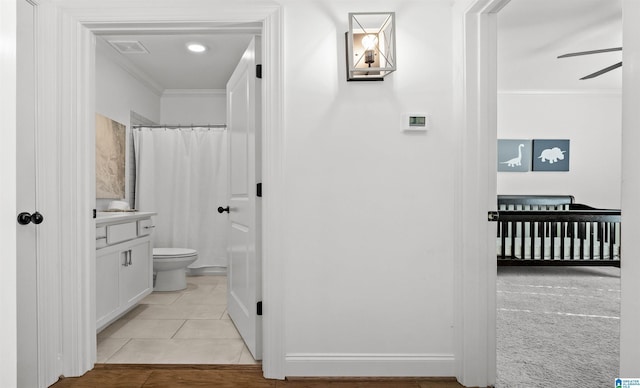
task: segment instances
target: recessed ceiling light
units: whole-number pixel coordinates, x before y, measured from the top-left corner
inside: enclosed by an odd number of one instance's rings
[[[199,43],[188,43],[187,46],[188,50],[195,53],[201,53],[205,51],[206,51],[207,48],[203,45]]]

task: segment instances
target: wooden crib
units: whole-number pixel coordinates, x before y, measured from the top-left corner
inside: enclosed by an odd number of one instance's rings
[[[498,211],[489,213],[489,220],[497,222],[497,241],[496,245],[498,265],[561,265],[620,266],[620,210],[612,210],[596,209],[589,206],[574,203],[574,196],[542,195],[499,195],[498,200]]]

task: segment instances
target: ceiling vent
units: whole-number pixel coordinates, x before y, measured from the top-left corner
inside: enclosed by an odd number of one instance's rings
[[[147,49],[138,41],[108,41],[116,50],[122,54],[144,54],[149,53]]]

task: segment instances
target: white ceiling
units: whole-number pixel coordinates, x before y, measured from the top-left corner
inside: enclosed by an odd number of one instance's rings
[[[622,9],[621,0],[511,0],[498,14],[498,86],[500,90],[521,90],[544,89],[566,90],[577,89],[621,89],[621,69],[617,69],[594,79],[580,81],[579,78],[622,61],[621,51],[560,59],[556,57],[566,53],[622,46]]]
[[[225,33],[211,33],[187,34],[164,34],[99,35],[98,39],[106,41],[139,41],[150,53],[142,54],[114,54],[122,57],[158,85],[161,90],[168,89],[225,89],[228,80],[253,36],[249,34]],[[191,42],[203,43],[208,49],[203,53],[192,53],[187,50],[186,45]]]

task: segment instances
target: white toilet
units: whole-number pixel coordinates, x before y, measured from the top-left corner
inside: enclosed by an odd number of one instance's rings
[[[177,291],[187,288],[186,277],[186,267],[198,259],[198,253],[195,249],[179,248],[153,248],[153,269],[155,274],[154,279],[154,291]]]

